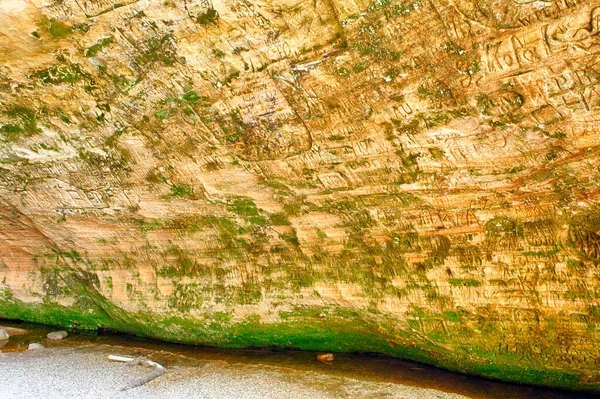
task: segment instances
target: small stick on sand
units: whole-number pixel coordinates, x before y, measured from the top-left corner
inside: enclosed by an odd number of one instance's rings
[[[140,358],[133,358],[121,356],[113,355],[109,355],[107,359],[114,361],[125,362],[131,365],[140,365],[148,367],[152,367],[154,370],[147,374],[143,376],[136,379],[123,388],[122,387],[121,391],[125,391],[142,385],[158,377],[166,372],[166,369],[161,365],[155,362],[148,360],[144,360]]]

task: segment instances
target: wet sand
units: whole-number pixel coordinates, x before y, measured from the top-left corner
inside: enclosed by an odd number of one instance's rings
[[[144,385],[122,392],[121,388],[148,372],[147,368],[108,361],[107,354],[111,348],[102,346],[95,348],[50,348],[41,350],[6,353],[0,360],[0,397],[5,398],[123,398],[218,398],[270,399],[386,398],[417,399],[462,399],[467,397],[461,395],[391,383],[359,380],[354,378],[327,375],[316,371],[295,370],[277,366],[230,363],[223,361],[211,361],[195,366],[173,366],[167,373]]]

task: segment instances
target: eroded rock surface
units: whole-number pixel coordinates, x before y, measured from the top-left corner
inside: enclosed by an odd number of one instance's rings
[[[411,358],[462,371],[506,379],[564,387],[598,389],[599,350],[600,172],[599,97],[600,2],[595,0],[502,1],[456,0],[274,0],[268,1],[144,0],[3,0],[0,6],[0,316],[71,326],[113,328],[173,341],[228,346],[281,346],[330,351],[372,351]]]

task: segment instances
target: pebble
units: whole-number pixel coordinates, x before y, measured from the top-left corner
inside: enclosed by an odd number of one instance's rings
[[[322,362],[324,363],[331,364],[334,360],[334,355],[330,353],[326,353],[328,354],[322,354],[317,356],[317,360]]]
[[[0,340],[5,340],[9,339],[10,336],[7,329],[1,328],[0,329]]]
[[[47,334],[47,338],[53,340],[60,340],[66,338],[68,335],[69,334],[65,331],[59,331],[55,332],[52,332]]]
[[[38,343],[30,343],[28,347],[28,350],[36,350],[43,349],[46,348],[42,345]]]

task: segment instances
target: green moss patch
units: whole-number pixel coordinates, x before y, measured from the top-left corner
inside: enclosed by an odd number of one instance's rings
[[[72,27],[68,25],[54,19],[49,19],[45,18],[37,24],[39,28],[53,39],[61,39],[66,37],[70,35],[73,31]]]

